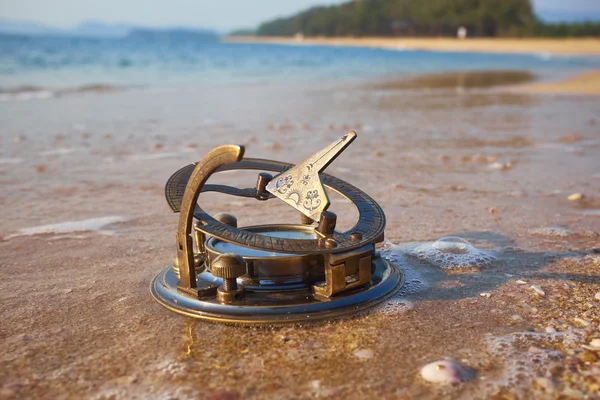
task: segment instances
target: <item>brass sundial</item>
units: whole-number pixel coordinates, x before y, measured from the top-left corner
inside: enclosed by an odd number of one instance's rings
[[[357,136],[355,132],[350,132],[297,165],[270,160],[243,158],[245,148],[234,145],[218,146],[198,162],[184,167],[171,176],[165,187],[166,199],[172,210],[180,213],[176,238],[177,256],[174,265],[166,268],[154,278],[151,287],[152,296],[162,305],[181,314],[214,321],[249,324],[294,322],[335,318],[352,314],[373,306],[395,294],[403,283],[403,274],[400,268],[381,258],[376,251],[375,244],[384,240],[385,216],[382,209],[370,196],[348,183],[322,172]],[[230,214],[209,215],[198,204],[199,194],[210,191],[265,201],[277,198],[290,205],[301,214],[301,223],[238,227],[236,218]],[[328,210],[330,204],[326,189],[335,191],[347,199],[357,208],[359,216],[356,225],[346,232],[336,231],[336,214]],[[260,171],[254,188],[241,189],[224,185],[207,184],[209,177],[218,172],[242,169]],[[274,177],[265,171],[278,173]]]

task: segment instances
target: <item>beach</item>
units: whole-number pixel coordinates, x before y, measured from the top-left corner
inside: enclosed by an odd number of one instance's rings
[[[547,95],[511,89],[532,82],[526,71],[422,76],[381,77],[347,81],[217,85],[195,88],[138,89],[76,94],[1,103],[0,203],[4,211],[0,224],[0,342],[0,398],[177,398],[181,399],[380,398],[538,398],[595,398],[600,387],[600,353],[591,344],[600,334],[600,96]],[[220,325],[182,317],[163,308],[149,296],[151,278],[173,262],[178,214],[171,213],[164,199],[164,184],[171,174],[221,144],[245,144],[246,156],[298,162],[352,129],[359,138],[325,171],[362,189],[381,205],[387,216],[386,239],[378,251],[405,271],[406,285],[398,295],[373,310],[353,318],[283,326],[252,327]],[[299,220],[296,212],[278,200],[263,202],[209,193],[200,195],[200,204],[210,213],[233,212],[242,226]],[[434,255],[441,238],[451,236],[466,240],[464,258],[486,253],[489,262],[468,267]],[[450,360],[471,373],[453,384],[428,382],[419,373],[425,364]],[[357,210],[333,194],[331,210],[338,214],[340,230],[353,225]],[[226,173],[215,182],[250,188],[256,180],[256,172]]]
[[[323,37],[305,37],[299,38],[285,37],[239,36],[237,37],[225,37],[221,39],[227,42],[246,43],[261,43],[307,45],[347,46],[358,47],[365,47],[408,50],[499,53],[540,53],[570,55],[600,55],[600,39],[594,38],[558,38],[554,39],[538,38],[470,38],[462,40],[454,38],[413,38],[409,37],[397,38],[353,38],[337,37],[333,38]]]

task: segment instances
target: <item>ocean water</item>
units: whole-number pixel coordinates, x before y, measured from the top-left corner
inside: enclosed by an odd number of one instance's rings
[[[451,52],[437,52],[338,47],[248,44],[240,44],[206,41],[155,39],[101,39],[58,37],[33,37],[0,35],[0,90],[6,93],[37,88],[71,90],[92,85],[156,87],[222,85],[279,81],[309,81],[351,79],[404,73],[409,74],[465,70],[528,70],[542,77],[550,77],[585,69],[600,67],[600,58],[583,56],[552,56],[544,53],[524,55],[506,54],[486,54]]]

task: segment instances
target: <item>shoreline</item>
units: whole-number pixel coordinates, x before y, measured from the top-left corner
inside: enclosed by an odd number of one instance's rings
[[[495,39],[483,38],[460,40],[452,38],[306,38],[300,40],[286,37],[232,37],[222,38],[223,42],[232,43],[274,44],[287,45],[314,45],[360,47],[386,49],[398,49],[449,52],[478,52],[495,53],[534,54],[547,53],[557,55],[600,56],[600,39],[591,38],[573,39],[549,39],[535,38],[513,39]],[[529,93],[548,94],[600,95],[600,69],[594,69],[577,74],[557,82],[550,82],[528,83],[511,87],[516,91]]]
[[[280,44],[291,45],[315,45],[361,47],[385,49],[396,49],[434,51],[466,52],[502,53],[525,54],[534,54],[547,53],[557,55],[600,55],[600,39],[594,38],[573,38],[557,39],[535,38],[474,38],[462,40],[451,38],[392,38],[374,37],[362,38],[340,37],[333,38],[317,37],[306,37],[302,39],[298,39],[291,37],[264,37],[250,36],[246,37],[233,36],[221,38],[222,42],[233,43]]]

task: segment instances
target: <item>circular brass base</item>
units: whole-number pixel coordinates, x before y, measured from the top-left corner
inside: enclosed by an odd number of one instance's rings
[[[244,298],[234,304],[220,304],[216,298],[198,300],[176,290],[178,280],[170,265],[154,278],[151,284],[151,292],[154,299],[170,310],[188,316],[218,322],[244,324],[269,324],[292,323],[338,318],[354,314],[371,307],[387,299],[396,293],[404,283],[404,275],[401,269],[378,256],[374,256],[373,261],[375,268],[370,285],[342,292],[329,299],[317,299],[310,289],[302,289],[278,291],[257,291],[247,290]]]

